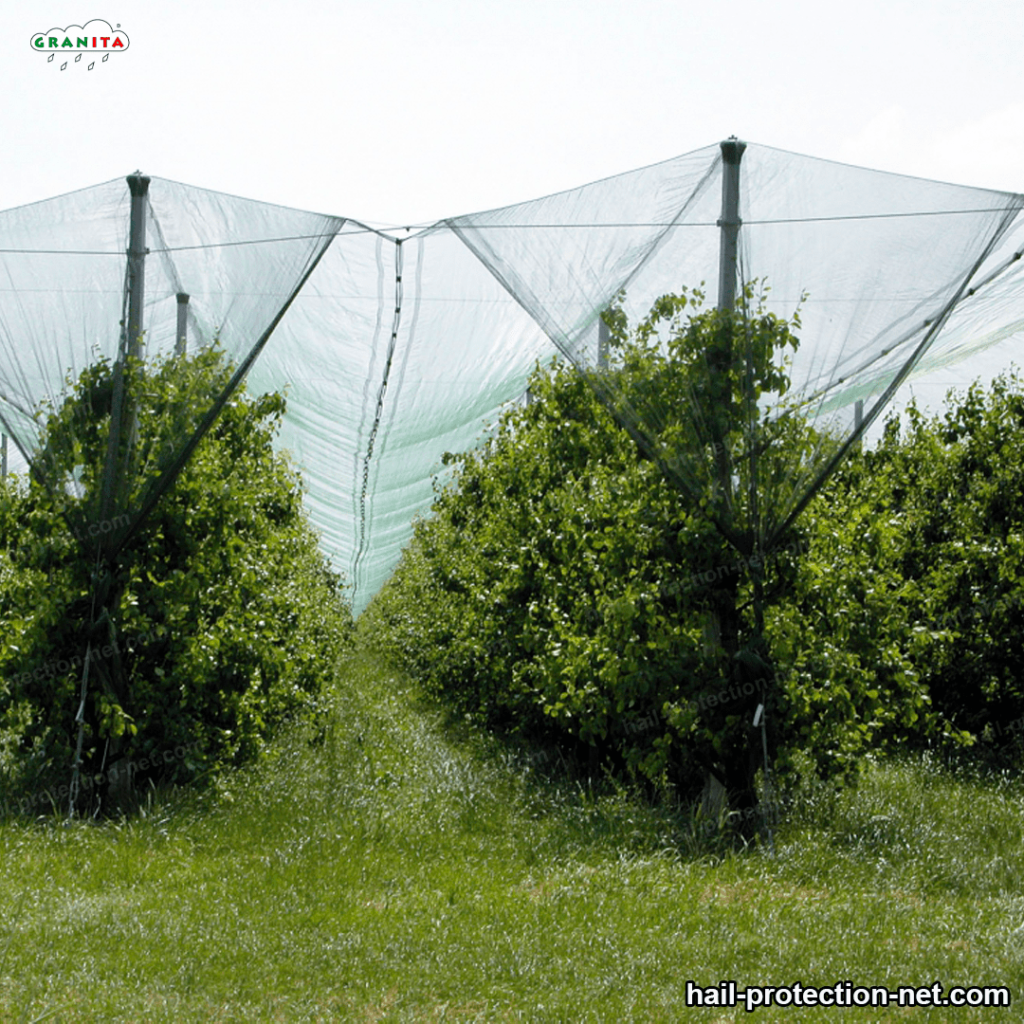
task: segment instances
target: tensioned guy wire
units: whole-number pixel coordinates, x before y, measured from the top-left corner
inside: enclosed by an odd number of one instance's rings
[[[471,220],[452,218],[461,227],[479,230],[534,229],[557,229],[561,230],[615,228],[712,228],[719,226],[717,221],[684,222],[672,221],[641,221],[603,222],[474,224]],[[1005,212],[1007,207],[993,207],[830,216],[754,219],[744,220],[744,226],[855,221],[962,215]],[[187,251],[246,246],[322,238],[322,233],[231,241],[205,243],[187,246],[173,246],[147,249],[148,253]],[[123,257],[123,251],[101,250],[0,248],[0,254],[49,255],[103,255]],[[343,234],[377,234],[401,244],[402,239],[394,239],[385,231],[361,225]]]

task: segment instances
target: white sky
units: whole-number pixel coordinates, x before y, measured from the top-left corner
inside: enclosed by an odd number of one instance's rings
[[[800,0],[722,0],[697,4],[689,0],[342,0],[335,2],[57,0],[48,4],[0,0],[0,209],[15,206],[125,175],[134,170],[238,195],[380,223],[404,225],[529,199],[712,144],[729,135],[806,154],[967,184],[1024,192],[1024,4],[1019,0],[862,0],[858,4]],[[128,33],[131,47],[90,71],[72,63],[64,72],[29,47],[31,34],[100,17]]]

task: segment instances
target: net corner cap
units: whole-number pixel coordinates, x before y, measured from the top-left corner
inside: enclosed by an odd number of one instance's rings
[[[141,197],[147,194],[151,178],[142,174],[138,171],[126,177],[126,178],[132,197]]]
[[[738,165],[747,146],[746,142],[740,140],[735,136],[731,136],[727,139],[722,141],[720,145],[724,162],[730,165]]]

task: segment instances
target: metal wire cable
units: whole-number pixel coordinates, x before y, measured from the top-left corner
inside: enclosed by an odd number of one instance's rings
[[[421,230],[444,226],[482,230],[531,229],[560,230],[616,228],[714,228],[719,226],[717,221],[680,222],[676,221],[545,223],[477,223],[459,218],[453,218],[417,228]],[[1006,213],[1007,206],[994,207],[812,217],[744,219],[743,226],[856,221],[961,215],[985,213]],[[176,252],[266,244],[322,238],[322,233],[208,243],[186,246],[172,246],[156,249],[147,249],[148,253]],[[39,255],[102,255],[124,257],[124,252],[119,250],[33,249],[0,248],[0,254]],[[400,244],[403,239],[393,238],[387,230],[411,230],[409,228],[379,229],[361,225],[338,235],[376,234]]]

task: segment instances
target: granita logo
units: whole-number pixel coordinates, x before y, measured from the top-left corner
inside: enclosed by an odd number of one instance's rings
[[[105,20],[94,19],[83,26],[72,25],[62,29],[55,28],[33,34],[30,40],[31,49],[48,54],[48,62],[53,62],[57,56],[65,58],[59,67],[63,71],[71,63],[87,66],[87,70],[92,70],[97,62],[95,58],[85,65],[82,57],[99,58],[101,63],[108,61],[111,54],[122,52],[130,46],[128,36],[121,29],[119,23],[115,29]]]

